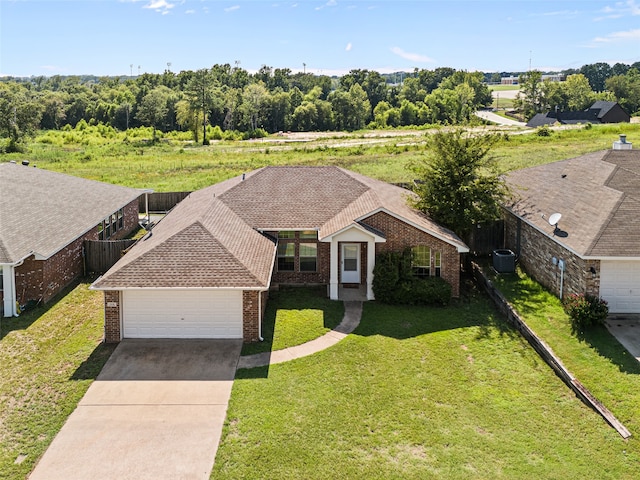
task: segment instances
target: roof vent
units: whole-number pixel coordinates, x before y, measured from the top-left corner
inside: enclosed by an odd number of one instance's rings
[[[626,141],[626,134],[620,134],[619,136],[619,140],[615,142],[613,142],[613,150],[631,150],[632,148],[632,143]]]

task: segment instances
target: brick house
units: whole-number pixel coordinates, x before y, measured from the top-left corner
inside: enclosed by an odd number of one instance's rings
[[[124,257],[91,287],[105,292],[105,340],[114,343],[124,338],[242,338],[248,342],[259,340],[268,290],[285,284],[302,285],[326,285],[329,298],[339,300],[346,287],[359,288],[364,298],[373,299],[372,281],[376,252],[415,248],[417,267],[423,275],[440,276],[451,284],[454,297],[459,295],[460,255],[469,249],[457,236],[407,205],[407,190],[338,167],[266,167],[195,192],[184,200]]]
[[[513,203],[506,208],[505,229],[505,245],[515,252],[522,267],[538,281],[560,297],[573,293],[588,293],[600,296],[609,302],[610,313],[640,313],[640,151],[630,149],[631,144],[623,140],[614,144],[614,149],[589,154],[567,160],[511,172],[508,176],[508,182],[515,195]],[[562,215],[557,225],[550,224],[549,219],[555,213]]]
[[[30,302],[46,302],[83,274],[83,240],[88,239],[119,239],[127,235],[138,226],[138,199],[144,192],[140,190],[112,185],[12,163],[2,163],[0,167],[0,190],[3,200],[0,206],[0,308],[4,317],[17,315],[19,305],[24,305]]]

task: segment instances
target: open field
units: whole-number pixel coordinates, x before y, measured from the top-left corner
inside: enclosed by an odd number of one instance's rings
[[[266,165],[335,165],[356,171],[372,177],[391,182],[408,182],[414,178],[406,166],[426,154],[425,136],[434,130],[400,130],[365,131],[349,134],[342,133],[320,134],[293,134],[275,135],[261,140],[237,142],[216,142],[204,147],[177,139],[165,140],[154,146],[142,140],[123,141],[122,133],[113,138],[102,138],[96,133],[72,137],[72,143],[64,143],[68,132],[47,132],[48,143],[33,143],[29,153],[4,155],[3,160],[29,160],[38,167],[102,181],[134,187],[151,188],[157,191],[188,191],[197,189]],[[573,157],[593,151],[610,148],[620,133],[626,133],[630,142],[640,143],[640,125],[636,124],[596,125],[588,129],[583,126],[559,129],[551,137],[540,137],[530,133],[535,131],[511,127],[476,127],[473,132],[501,132],[506,134],[494,151],[502,169],[506,171]]]

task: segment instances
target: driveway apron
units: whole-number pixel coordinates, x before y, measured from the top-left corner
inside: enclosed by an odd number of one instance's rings
[[[145,479],[209,479],[220,437],[242,344],[242,340],[124,340],[118,346],[98,377],[93,383],[30,475],[30,480]]]

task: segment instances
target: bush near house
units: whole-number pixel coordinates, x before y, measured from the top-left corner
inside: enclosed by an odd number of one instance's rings
[[[451,298],[451,287],[446,281],[439,277],[422,277],[415,276],[412,267],[412,256],[411,249],[407,249],[402,252],[385,252],[377,255],[374,271],[373,290],[376,299],[386,304],[405,305],[447,305]]]
[[[573,331],[575,332],[590,326],[603,324],[608,314],[608,305],[605,300],[593,295],[587,294],[571,294],[563,303],[564,310],[570,316]]]

